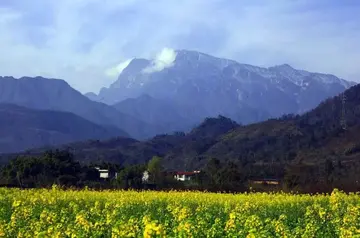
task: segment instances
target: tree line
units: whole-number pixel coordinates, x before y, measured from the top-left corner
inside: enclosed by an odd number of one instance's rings
[[[1,175],[0,182],[1,186],[27,188],[48,188],[55,184],[67,188],[82,188],[87,187],[95,189],[136,189],[141,190],[146,189],[167,190],[171,189],[184,190],[196,190],[218,192],[272,191],[279,191],[311,193],[322,192],[331,192],[335,187],[345,191],[360,191],[359,164],[343,164],[340,160],[336,161],[327,160],[322,164],[257,164],[253,162],[221,161],[215,158],[208,159],[200,172],[196,174],[188,181],[177,181],[174,177],[174,171],[168,171],[163,167],[162,158],[154,156],[148,163],[122,166],[110,163],[100,163],[82,164],[74,159],[73,155],[67,151],[46,151],[42,156],[30,157],[22,156],[12,160],[8,164],[1,167]],[[99,172],[96,167],[107,169],[110,174],[118,174],[108,179],[101,179]],[[277,185],[269,185],[265,182],[270,179],[278,181]],[[148,178],[144,179],[144,171],[148,172]]]

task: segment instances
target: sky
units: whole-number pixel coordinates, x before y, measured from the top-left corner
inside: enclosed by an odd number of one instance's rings
[[[163,58],[172,61],[171,49],[183,49],[196,50],[219,57],[229,58],[241,62],[266,67],[286,63],[296,68],[319,72],[331,73],[348,80],[360,82],[360,1],[356,0],[60,0],[0,0],[0,75],[17,77],[28,76],[40,76],[65,79],[71,86],[84,93],[89,91],[98,92],[101,87],[108,86],[117,78],[119,72],[134,58]],[[148,70],[160,70],[166,66],[160,63]]]

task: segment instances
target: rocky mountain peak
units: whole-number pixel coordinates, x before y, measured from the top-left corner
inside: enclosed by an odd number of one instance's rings
[[[269,68],[280,70],[293,71],[296,70],[291,66],[290,65],[285,63],[286,64],[277,65]]]
[[[134,59],[121,74],[116,82],[109,88],[102,89],[98,97],[103,102],[110,104],[117,103],[129,98],[138,98],[145,93],[155,99],[175,102],[177,106],[189,108],[188,115],[194,115],[197,119],[202,118],[223,115],[241,123],[247,123],[280,116],[289,113],[302,113],[313,108],[326,98],[337,95],[353,85],[353,83],[340,79],[336,76],[299,70],[294,68],[288,64],[279,65],[268,68],[239,63],[235,61],[216,57],[200,52],[188,50],[181,50],[173,51],[168,49],[151,60],[141,59]]]
[[[151,62],[150,60],[140,58],[136,58],[132,60],[131,61],[127,67],[123,70],[121,74],[129,74],[138,73],[140,72],[147,67],[148,67]]]

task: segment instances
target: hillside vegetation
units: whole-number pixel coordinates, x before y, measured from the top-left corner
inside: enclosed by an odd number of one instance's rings
[[[249,178],[276,178],[284,182],[289,189],[300,187],[304,191],[328,191],[333,187],[340,187],[346,190],[353,191],[359,188],[360,174],[360,85],[351,88],[344,93],[346,100],[344,104],[342,95],[326,100],[313,110],[303,115],[287,115],[277,119],[273,119],[260,123],[245,126],[239,125],[226,117],[208,118],[188,133],[179,132],[169,135],[159,135],[149,140],[144,141],[122,138],[100,141],[79,142],[57,148],[68,150],[74,154],[74,158],[82,163],[111,163],[126,166],[145,164],[155,156],[162,157],[162,165],[166,171],[181,171],[202,170],[207,171],[199,181],[206,182],[199,187],[222,188],[222,184],[226,179],[220,174],[233,172],[236,183],[245,181]],[[41,155],[45,149],[28,151],[25,155]],[[341,122],[343,112],[346,120],[346,130]],[[9,159],[17,156],[2,156],[4,162]],[[230,181],[230,189],[234,186]],[[242,174],[239,179],[238,173]]]
[[[120,163],[145,162],[156,155],[166,158],[167,167],[171,168],[175,166],[180,168],[185,164],[185,160],[192,161],[193,165],[187,169],[195,169],[198,165],[196,161],[200,161],[204,158],[216,158],[222,160],[242,160],[268,163],[269,162],[304,162],[315,163],[330,159],[338,159],[347,161],[356,159],[360,151],[359,135],[360,125],[360,86],[355,86],[345,92],[346,100],[345,105],[345,115],[347,130],[342,129],[341,118],[343,109],[342,96],[338,96],[325,101],[312,111],[302,115],[287,115],[277,119],[272,119],[264,122],[243,126],[237,124],[226,117],[208,118],[188,133],[181,132],[170,134],[159,135],[145,141],[138,141],[130,139],[116,139],[100,141],[81,142],[60,147],[70,149],[74,152],[76,158],[82,161],[93,160],[102,160]]]

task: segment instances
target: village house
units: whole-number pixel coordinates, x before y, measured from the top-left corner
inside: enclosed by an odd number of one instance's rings
[[[187,181],[191,180],[191,178],[195,175],[200,173],[200,171],[195,171],[191,172],[175,172],[174,178],[179,181]]]
[[[109,172],[109,170],[107,169],[102,169],[99,167],[95,167],[95,170],[96,168],[99,172],[99,177],[102,179],[110,179],[117,178],[117,173],[115,172]]]

